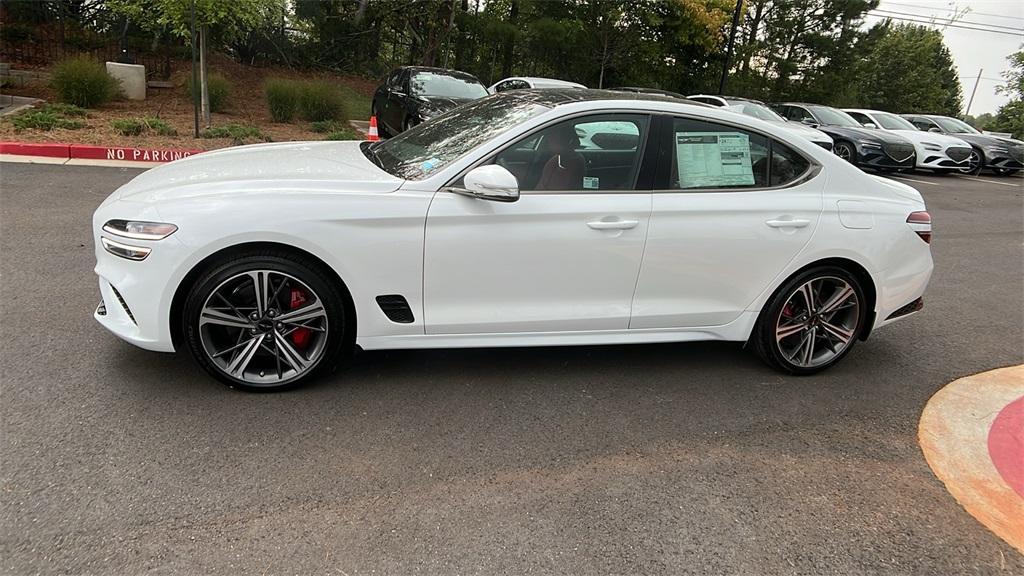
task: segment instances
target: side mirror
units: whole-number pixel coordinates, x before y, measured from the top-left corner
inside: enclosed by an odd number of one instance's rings
[[[928,129],[928,132],[935,133],[941,133],[941,131],[939,128],[935,127],[932,127]]]
[[[476,167],[463,177],[464,188],[450,187],[445,190],[455,193],[485,200],[504,202],[516,202],[520,197],[518,182],[515,176],[505,168],[496,164]]]
[[[813,119],[811,118],[803,118],[801,121],[802,124],[809,126],[813,128],[817,128],[819,124]]]
[[[869,122],[868,123],[864,123],[861,125],[865,128],[870,129],[875,129],[878,127],[873,123]]]

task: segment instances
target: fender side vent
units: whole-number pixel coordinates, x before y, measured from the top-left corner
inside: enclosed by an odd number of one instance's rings
[[[383,312],[391,321],[398,323],[414,323],[414,315],[406,299],[401,295],[381,295],[376,297],[376,301]]]

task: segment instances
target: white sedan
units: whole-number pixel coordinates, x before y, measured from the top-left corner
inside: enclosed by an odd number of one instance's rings
[[[906,119],[891,113],[876,110],[858,109],[844,109],[844,111],[865,127],[893,132],[910,141],[915,147],[917,169],[926,169],[937,172],[969,171],[969,161],[973,149],[969,143],[953,136],[923,131]]]
[[[747,342],[769,365],[791,374],[812,374],[837,362],[874,329],[918,311],[932,270],[930,218],[919,193],[906,185],[866,174],[827,151],[775,125],[730,112],[662,97],[587,90],[512,91],[475,101],[383,142],[303,142],[254,145],[204,153],[147,171],[113,193],[94,213],[94,230],[101,302],[94,317],[117,336],[144,349],[167,352],[185,349],[213,376],[238,389],[275,389],[295,385],[333,367],[354,349],[480,347],[643,343],[712,340]]]

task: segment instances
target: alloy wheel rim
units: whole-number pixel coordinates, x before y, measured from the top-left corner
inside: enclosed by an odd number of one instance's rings
[[[836,154],[844,160],[850,162],[852,154],[850,149],[846,145],[840,144],[836,149]]]
[[[852,343],[855,337],[860,313],[860,304],[857,293],[847,281],[833,276],[824,276],[811,279],[794,290],[783,305],[776,319],[776,346],[785,359],[797,367],[812,368],[826,364],[842,354]]]
[[[224,374],[253,386],[275,386],[296,379],[317,365],[324,353],[328,332],[327,313],[320,298],[308,285],[291,275],[273,270],[254,270],[237,274],[218,285],[206,299],[199,315],[199,337],[208,360]]]

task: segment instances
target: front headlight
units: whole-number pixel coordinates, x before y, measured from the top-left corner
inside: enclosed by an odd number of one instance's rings
[[[177,226],[167,223],[149,222],[141,221],[109,220],[102,228],[104,231],[114,235],[133,239],[148,240],[161,240],[172,234],[177,230]]]
[[[138,261],[144,260],[152,252],[151,248],[137,246],[133,246],[114,241],[105,237],[100,237],[101,243],[106,251],[112,254],[126,259]]]
[[[938,144],[929,142],[923,142],[922,144],[925,150],[932,151],[941,151],[942,147]]]

